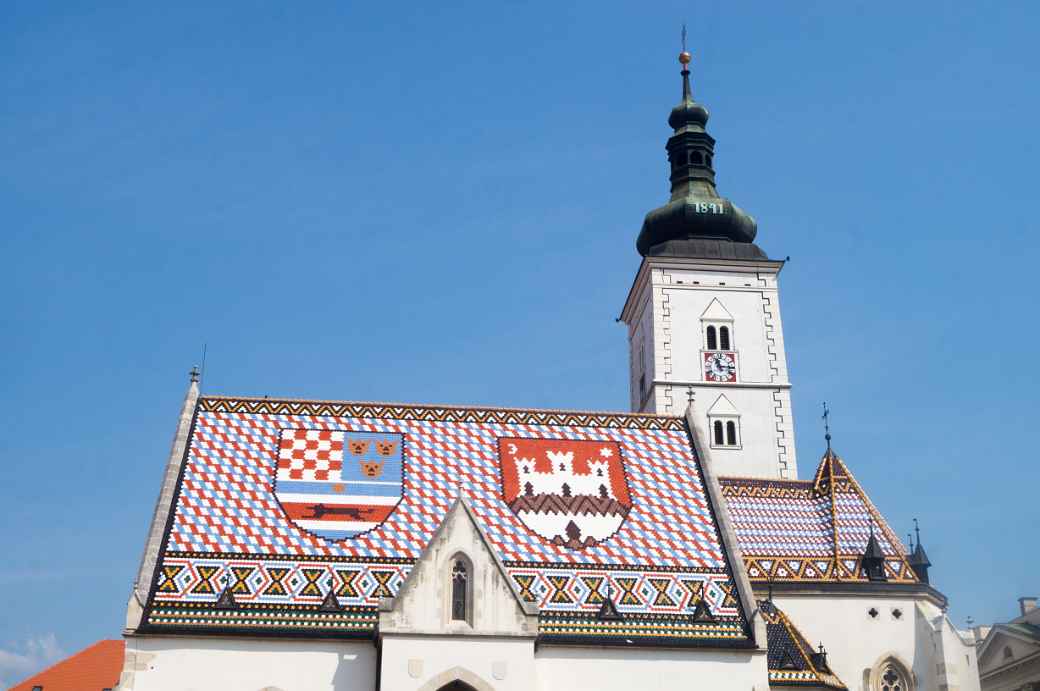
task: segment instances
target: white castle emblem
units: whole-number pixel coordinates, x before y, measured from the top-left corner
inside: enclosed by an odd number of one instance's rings
[[[609,538],[619,529],[632,506],[618,443],[612,441],[503,438],[499,440],[500,461],[502,465],[503,497],[514,514],[529,528],[554,544],[572,549],[583,549],[592,547]]]
[[[546,455],[551,464],[552,470],[548,473],[536,471],[535,459],[522,457],[515,460],[522,495],[528,496],[544,494],[554,494],[566,497],[577,496],[587,496],[616,499],[611,486],[608,459],[612,452],[605,447],[600,454],[605,456],[605,460],[592,460],[588,461],[589,473],[576,474],[573,468],[574,452],[547,451]]]

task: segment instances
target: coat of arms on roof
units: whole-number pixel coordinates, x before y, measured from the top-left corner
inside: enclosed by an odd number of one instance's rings
[[[506,503],[524,525],[540,536],[554,544],[578,550],[596,545],[611,537],[621,526],[632,507],[625,472],[618,443],[613,441],[501,438],[499,444],[503,497]]]
[[[274,493],[287,517],[299,528],[330,541],[354,537],[377,527],[388,518],[402,498],[403,468],[403,434],[317,429],[282,429],[273,484]]]

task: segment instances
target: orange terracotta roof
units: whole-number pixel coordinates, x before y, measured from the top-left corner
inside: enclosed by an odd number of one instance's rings
[[[102,640],[12,687],[9,691],[32,691],[34,687],[41,687],[43,691],[100,691],[114,688],[119,680],[123,666],[125,641],[121,640]]]

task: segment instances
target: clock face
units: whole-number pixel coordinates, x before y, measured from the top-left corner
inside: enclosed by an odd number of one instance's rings
[[[705,378],[710,381],[719,382],[736,382],[736,357],[735,353],[714,351],[704,353],[704,368]]]

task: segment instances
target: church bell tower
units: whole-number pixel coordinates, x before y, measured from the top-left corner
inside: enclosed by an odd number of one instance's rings
[[[789,382],[778,298],[778,275],[785,262],[772,260],[754,243],[757,232],[756,220],[716,192],[713,139],[707,132],[708,110],[693,99],[689,77],[690,54],[684,51],[678,57],[682,66],[682,99],[667,118],[673,132],[666,145],[670,169],[671,196],[666,205],[648,212],[636,243],[642,262],[620,317],[628,327],[630,351],[630,398],[632,411],[681,415],[692,395],[698,415],[703,417],[701,430],[720,474],[769,478],[796,478],[797,474]]]

